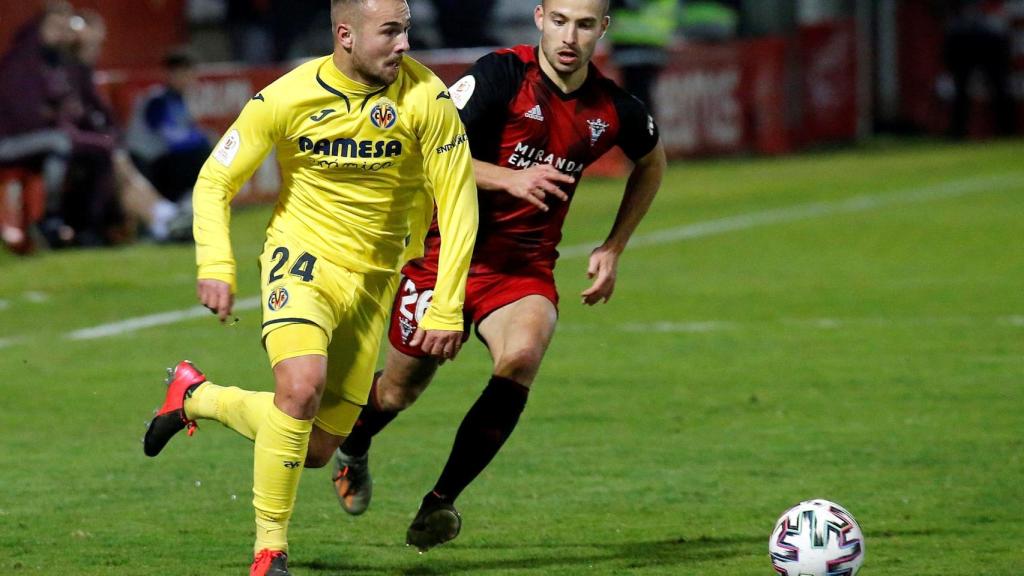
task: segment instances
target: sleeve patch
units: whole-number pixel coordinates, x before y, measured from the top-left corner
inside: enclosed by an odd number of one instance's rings
[[[449,91],[451,98],[457,109],[462,110],[472,96],[476,86],[476,81],[475,77],[471,75],[467,75],[462,78],[452,85]]]
[[[221,141],[213,155],[216,160],[226,167],[230,167],[236,157],[241,145],[241,139],[238,130],[231,130]]]

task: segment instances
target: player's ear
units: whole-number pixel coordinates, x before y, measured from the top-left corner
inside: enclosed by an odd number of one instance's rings
[[[543,32],[544,9],[542,4],[540,4],[535,7],[534,14],[535,25],[539,31]]]
[[[607,32],[610,25],[611,19],[610,15],[605,15],[602,20],[601,31],[600,38],[604,38]]]
[[[335,42],[343,48],[347,50],[351,50],[353,41],[352,37],[353,33],[351,25],[343,22],[340,22],[335,25]]]

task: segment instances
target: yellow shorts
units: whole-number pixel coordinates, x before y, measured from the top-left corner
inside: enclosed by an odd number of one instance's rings
[[[320,330],[288,330],[289,339],[277,339],[266,349],[272,366],[288,358],[312,354],[326,355],[328,359],[327,380],[315,423],[327,432],[341,436],[348,434],[354,421],[352,405],[365,406],[377,362],[380,343],[390,315],[390,307],[399,278],[397,273],[358,274],[303,250],[301,246],[291,246],[269,237],[260,258],[261,274],[263,323],[262,335],[265,344],[270,333],[283,326],[306,325]]]

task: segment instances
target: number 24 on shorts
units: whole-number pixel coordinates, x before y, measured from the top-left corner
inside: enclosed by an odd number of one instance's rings
[[[306,282],[312,281],[314,277],[313,272],[317,258],[309,253],[303,252],[295,261],[289,271],[289,273],[300,278]],[[279,272],[288,262],[290,258],[290,253],[288,249],[284,247],[279,247],[274,250],[271,260],[276,262],[270,271],[268,278],[268,283],[272,283],[283,278],[284,274]]]

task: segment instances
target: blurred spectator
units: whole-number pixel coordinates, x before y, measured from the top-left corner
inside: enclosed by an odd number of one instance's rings
[[[129,151],[142,172],[169,201],[187,204],[200,169],[211,152],[211,145],[206,135],[197,124],[189,111],[185,96],[196,80],[194,59],[186,50],[174,50],[164,58],[166,84],[152,89],[136,104],[130,124],[127,141]]]
[[[226,24],[234,58],[249,64],[264,64],[275,60],[273,39],[270,33],[270,0],[228,0],[226,7]]]
[[[210,10],[211,18],[226,29],[233,58],[256,65],[274,62],[285,62],[331,51],[333,39],[321,33],[323,26],[330,21],[330,2],[325,1],[261,0],[221,0],[223,11]]]
[[[1009,14],[1004,2],[991,0],[959,0],[953,3],[953,11],[947,29],[944,47],[944,60],[953,79],[955,93],[952,107],[949,132],[953,138],[964,138],[968,132],[968,122],[971,103],[971,82],[975,72],[980,73],[985,80],[989,93],[989,104],[993,119],[995,132],[1000,135],[1012,134],[1016,128],[1014,105],[1010,92],[1011,54],[1011,40]]]
[[[77,35],[73,50],[77,60],[72,64],[72,81],[77,97],[78,114],[77,127],[85,131],[108,135],[116,145],[109,149],[91,150],[73,155],[67,185],[79,193],[66,200],[64,209],[68,223],[78,230],[78,244],[116,243],[133,235],[134,227],[141,222],[153,238],[160,241],[170,239],[176,221],[181,219],[179,207],[161,196],[139,172],[120,143],[112,111],[96,89],[94,71],[106,38],[106,24],[96,11],[87,10],[80,13],[81,25],[76,27]],[[190,227],[190,221],[179,224]]]
[[[0,166],[13,166],[40,172],[44,179],[47,198],[47,216],[43,228],[52,242],[68,242],[74,233],[61,220],[60,209],[68,159],[74,143],[65,123],[64,106],[72,90],[69,77],[68,61],[74,33],[71,27],[73,13],[70,5],[64,2],[51,2],[41,15],[24,26],[16,34],[9,50],[0,61]]]
[[[436,13],[436,22],[445,48],[456,48],[490,46],[496,46],[500,43],[487,32],[488,28],[495,5],[495,0],[478,0],[474,2],[471,8],[467,8],[466,3],[459,0],[432,0]]]
[[[708,0],[687,0],[683,8],[681,22],[681,30],[685,39],[689,41],[708,42],[716,42],[725,41],[736,37],[738,29],[739,15],[739,0],[720,0],[716,1]]]
[[[71,89],[63,105],[65,119],[69,125],[68,129],[90,137],[91,145],[76,146],[72,152],[65,189],[74,192],[63,196],[62,212],[65,222],[75,230],[76,243],[85,246],[119,243],[125,239],[124,216],[118,197],[113,162],[117,132],[110,109],[97,92],[94,80],[94,66],[101,52],[106,36],[106,25],[97,12],[88,11],[72,17],[72,28],[75,34],[72,44],[72,58],[68,64],[68,73]]]
[[[656,111],[652,98],[652,89],[658,75],[668,62],[667,48],[671,44],[680,16],[681,0],[610,0],[612,23],[608,33],[613,46],[613,59],[621,71],[623,88],[643,102],[648,110]]]

